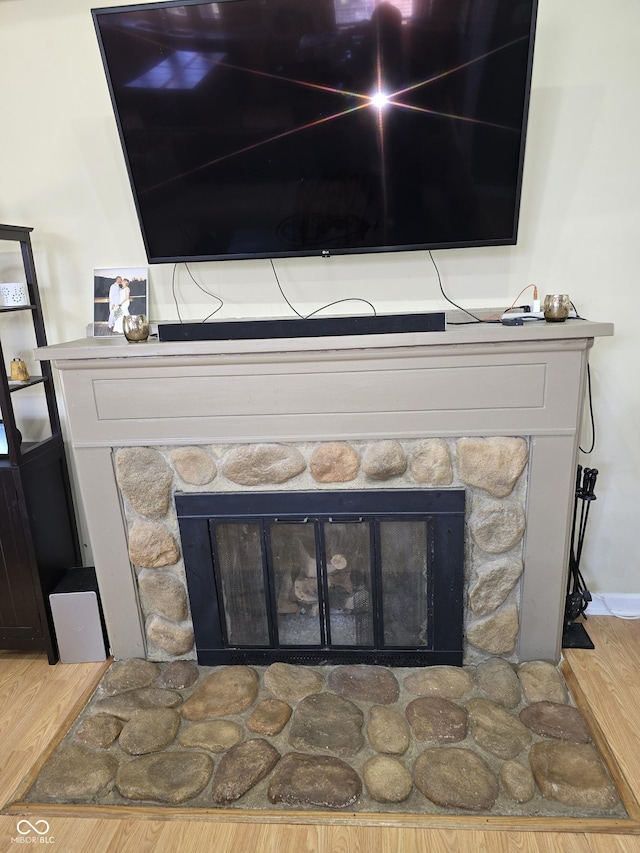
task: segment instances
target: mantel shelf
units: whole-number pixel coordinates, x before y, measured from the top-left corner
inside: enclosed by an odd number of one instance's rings
[[[108,362],[114,359],[154,359],[172,356],[249,357],[256,359],[277,355],[327,352],[342,353],[347,351],[378,350],[390,353],[394,350],[402,351],[414,347],[448,350],[456,346],[488,346],[523,347],[576,341],[613,335],[613,323],[575,319],[560,323],[535,322],[516,327],[511,327],[493,323],[479,323],[456,325],[462,315],[453,311],[455,319],[448,318],[447,330],[439,332],[418,332],[372,335],[352,335],[332,337],[211,341],[161,342],[151,336],[146,342],[130,344],[123,336],[106,337],[89,337],[36,349],[36,358],[53,360],[58,368],[74,367],[73,362],[98,360]]]

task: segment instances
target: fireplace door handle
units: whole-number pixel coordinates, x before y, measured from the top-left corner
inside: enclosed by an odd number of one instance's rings
[[[299,524],[308,524],[310,520],[309,516],[302,519],[296,519],[275,517],[273,518],[274,523]]]
[[[343,518],[345,517],[338,518],[328,517],[328,523],[337,524],[361,523],[365,520],[363,517],[351,518]]]

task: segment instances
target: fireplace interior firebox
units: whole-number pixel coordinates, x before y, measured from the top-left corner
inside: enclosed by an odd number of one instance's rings
[[[453,489],[176,494],[176,501],[198,660],[203,665],[238,664],[267,664],[277,661],[300,664],[361,663],[407,666],[441,664],[462,665],[463,637],[464,490]]]

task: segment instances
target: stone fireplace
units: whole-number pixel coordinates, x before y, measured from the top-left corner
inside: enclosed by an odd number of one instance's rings
[[[126,520],[130,559],[135,571],[149,660],[168,660],[178,657],[195,657],[193,614],[189,602],[195,598],[185,573],[185,559],[190,550],[210,552],[207,528],[199,536],[193,528],[179,528],[175,507],[192,495],[216,496],[220,507],[232,495],[241,506],[253,494],[265,495],[267,507],[284,495],[332,495],[335,515],[340,507],[340,495],[383,495],[388,514],[399,511],[399,498],[413,495],[424,504],[432,494],[447,495],[466,494],[467,515],[462,530],[464,559],[463,596],[436,603],[433,621],[448,628],[455,620],[464,638],[464,661],[470,663],[490,655],[515,656],[520,619],[520,587],[527,487],[528,441],[521,437],[456,438],[431,438],[419,440],[341,441],[299,445],[267,444],[116,449],[114,456],[115,471]],[[311,570],[302,565],[291,578],[291,589],[281,591],[277,612],[303,612],[306,622],[321,628],[317,618],[318,596],[315,561]],[[342,547],[328,554],[329,582],[341,583],[345,592],[356,594]],[[463,656],[447,655],[423,652],[423,662],[460,663]],[[296,658],[310,660],[319,637],[284,644],[310,647]],[[362,650],[349,654],[349,661],[369,662],[373,658]],[[428,594],[424,580],[415,588],[414,595]],[[354,604],[347,596],[340,614],[348,613]],[[405,658],[405,665],[417,665],[419,657]],[[287,659],[283,648],[272,659]],[[340,646],[356,644],[343,637]],[[246,658],[215,658],[236,662]],[[192,537],[204,538],[204,547]],[[388,653],[396,663],[400,655]],[[244,645],[257,643],[246,637]],[[250,563],[249,552],[241,558]],[[398,645],[390,639],[390,649]]]
[[[465,661],[498,654],[513,660],[558,659],[560,654],[571,512],[588,351],[596,336],[612,334],[611,324],[577,321],[510,328],[485,324],[447,328],[446,332],[308,339],[128,344],[120,339],[87,339],[38,349],[37,356],[53,360],[60,373],[75,467],[114,658],[145,657],[157,660],[196,656],[183,557],[190,544],[181,540],[175,508],[176,495],[202,493],[460,489],[465,491],[464,602]]]

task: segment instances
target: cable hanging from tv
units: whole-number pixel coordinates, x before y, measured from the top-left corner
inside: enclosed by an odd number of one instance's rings
[[[313,317],[328,308],[347,302],[360,302],[364,303],[372,309],[373,316],[377,316],[377,312],[375,307],[370,301],[360,297],[348,297],[333,301],[324,305],[310,313],[306,315],[301,314],[290,301],[286,295],[282,287],[272,257],[269,261],[279,290],[285,302],[300,319],[309,319]]]

